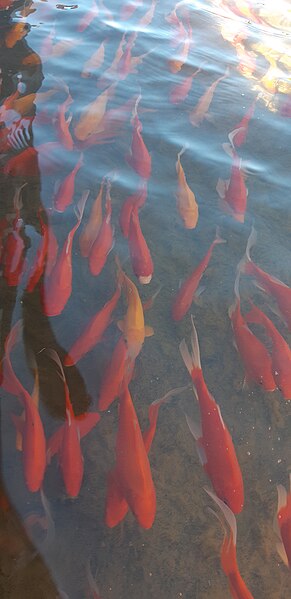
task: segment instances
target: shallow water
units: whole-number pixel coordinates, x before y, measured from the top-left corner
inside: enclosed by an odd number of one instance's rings
[[[1,129],[1,218],[14,216],[13,199],[15,188],[24,183],[21,212],[26,261],[16,284],[10,286],[3,273],[1,280],[1,355],[9,331],[20,318],[24,322],[22,339],[11,353],[13,369],[30,394],[34,386],[31,353],[36,357],[40,389],[40,413],[47,439],[65,422],[64,386],[44,348],[54,348],[62,359],[92,317],[116,290],[116,254],[145,302],[161,287],[144,321],[154,328],[154,336],[146,338],[136,363],[130,390],[142,431],[148,426],[148,405],[171,389],[189,384],[190,379],[178,350],[183,337],[190,344],[191,314],[195,315],[205,379],[220,408],[233,439],[244,480],[245,506],[237,518],[238,531],[237,554],[240,571],[255,599],[287,599],[290,595],[290,573],[278,556],[273,521],[277,508],[277,483],[288,487],[288,469],[291,463],[290,438],[290,405],[278,390],[268,394],[258,385],[243,386],[244,368],[234,345],[228,310],[233,301],[236,268],[244,254],[252,223],[259,233],[251,254],[257,265],[291,286],[290,142],[291,138],[290,71],[290,16],[286,2],[275,11],[273,3],[255,4],[252,13],[238,13],[252,3],[218,2],[179,3],[177,14],[181,22],[192,27],[190,50],[181,71],[172,74],[168,64],[178,51],[173,45],[173,27],[166,18],[175,7],[171,2],[157,2],[151,24],[139,24],[150,5],[145,0],[127,20],[120,20],[120,4],[107,0],[97,15],[81,33],[80,21],[89,10],[86,2],[65,5],[48,2],[17,3],[16,11],[0,11],[2,34],[0,58],[3,71],[1,120],[12,134],[8,143]],[[68,498],[55,456],[47,467],[43,487],[54,525],[31,524],[30,515],[45,515],[39,492],[30,493],[25,484],[21,454],[15,447],[15,431],[10,414],[21,414],[20,400],[1,388],[2,514],[0,593],[4,599],[47,599],[64,596],[75,599],[95,596],[88,588],[88,562],[102,598],[222,598],[230,595],[219,557],[223,534],[219,522],[208,509],[215,506],[202,488],[212,485],[200,464],[183,410],[199,420],[199,408],[191,389],[161,407],[155,436],[149,457],[157,498],[156,518],[150,531],[141,529],[131,512],[112,530],[103,523],[107,473],[114,466],[119,404],[116,400],[81,444],[84,461],[84,478],[77,499]],[[111,64],[124,32],[127,41],[133,31],[138,33],[131,52],[134,57],[146,54],[136,70],[118,81],[106,108],[117,108],[132,99],[123,124],[108,143],[96,143],[84,149],[83,164],[76,177],[73,202],[63,213],[52,210],[56,185],[75,167],[81,148],[76,139],[72,152],[59,144],[56,117],[59,105],[67,99],[67,85],[73,100],[65,116],[72,115],[71,134],[85,107],[99,95],[101,77]],[[36,254],[41,232],[38,211],[43,208],[61,246],[77,220],[74,210],[85,189],[90,191],[82,222],[74,238],[72,258],[73,278],[72,293],[60,315],[50,317],[43,314],[39,283],[31,294],[26,291],[29,268]],[[139,93],[138,115],[142,124],[142,135],[153,161],[146,202],[139,213],[142,230],[155,263],[151,285],[139,285],[131,267],[127,241],[120,232],[119,213],[124,199],[135,192],[140,178],[125,160],[132,138],[131,112]],[[125,297],[121,299],[103,339],[74,366],[65,370],[75,415],[97,410],[101,378],[119,336],[116,322],[126,313]],[[115,228],[115,244],[99,277],[91,276],[87,260],[81,256],[78,241],[103,177],[111,177],[112,221]],[[221,146],[257,97],[254,115],[250,121],[246,141],[238,150],[249,196],[243,224],[222,210],[216,188],[218,179],[230,177],[231,159]],[[40,92],[20,116],[32,119],[31,147],[57,141],[47,151],[50,161],[39,150],[37,172],[31,172],[31,164],[11,169],[11,159],[22,151],[16,145],[28,138],[12,130],[20,115],[4,112],[3,103],[15,90],[19,80],[21,95]],[[205,291],[180,322],[172,321],[171,306],[180,282],[199,264],[214,238],[217,226],[226,243],[216,247],[202,281]],[[176,155],[186,145],[181,164],[199,207],[198,225],[186,230],[176,208]],[[240,289],[244,311],[249,296],[267,313],[287,341],[291,339],[283,320],[272,312],[277,302],[255,288],[250,278],[242,277]],[[209,110],[211,114],[196,128],[189,123],[189,114],[208,87],[226,72],[226,77],[217,85]],[[200,67],[187,98],[177,106],[169,101],[171,87]],[[87,77],[81,77],[84,64],[105,39],[105,62]],[[30,32],[7,51],[7,34],[15,24],[29,23]],[[21,61],[31,52],[41,58],[36,67],[26,70]],[[259,328],[251,329],[266,341]],[[52,95],[40,96],[52,89]]]

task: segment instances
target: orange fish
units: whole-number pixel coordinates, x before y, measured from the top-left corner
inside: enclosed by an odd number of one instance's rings
[[[176,193],[177,209],[183,221],[185,228],[192,229],[196,227],[198,220],[199,212],[198,207],[194,193],[191,190],[187,183],[184,171],[180,160],[181,156],[185,151],[187,147],[183,147],[181,151],[178,154],[176,165],[176,169],[178,180],[177,190]]]
[[[111,220],[112,212],[110,190],[111,184],[109,180],[107,182],[105,210],[105,214],[98,234],[90,249],[89,258],[89,265],[90,271],[94,276],[98,276],[102,270],[106,262],[108,255],[113,247],[114,243],[114,228],[112,227]]]
[[[235,301],[229,309],[229,315],[231,322],[235,340],[235,344],[243,362],[245,370],[245,383],[255,382],[263,386],[265,391],[275,391],[276,385],[272,372],[272,363],[270,355],[261,341],[250,331],[244,318],[241,313],[239,289],[240,271],[241,266],[239,263],[234,289],[235,297]]]
[[[22,452],[25,482],[28,488],[31,492],[37,492],[40,488],[42,484],[44,476],[46,464],[45,448],[46,442],[42,423],[38,409],[33,399],[23,386],[15,374],[11,362],[10,354],[16,344],[22,329],[22,322],[19,320],[12,328],[5,342],[5,357],[2,364],[2,387],[8,392],[18,397],[24,409],[25,416],[24,420],[19,416],[13,415],[13,421],[17,431],[22,435]]]
[[[253,118],[257,99],[256,97],[255,99],[251,104],[248,110],[241,120],[229,134],[228,136],[230,144],[234,147],[238,147],[242,146],[245,142],[248,131],[249,121]]]
[[[93,72],[99,69],[102,65],[104,61],[105,53],[105,43],[107,42],[107,38],[105,38],[98,48],[93,53],[89,59],[84,63],[83,68],[81,73],[81,77],[86,78],[87,78],[91,77],[92,73]]]
[[[118,482],[120,488],[126,501],[141,527],[147,529],[151,528],[155,517],[156,509],[156,496],[149,462],[138,420],[128,388],[127,386],[120,397],[119,414],[119,422],[116,443],[116,475]]]
[[[61,378],[64,384],[66,415],[65,423],[49,438],[47,446],[47,459],[49,464],[52,457],[57,453],[59,454],[59,461],[65,485],[66,491],[70,497],[77,497],[79,493],[83,477],[83,458],[80,445],[80,439],[91,431],[92,428],[97,424],[100,419],[100,414],[93,412],[75,416],[70,399],[69,391],[61,362],[57,353],[53,350],[47,350],[48,355],[55,361],[59,368]]]
[[[137,191],[132,195],[128,196],[124,202],[121,208],[119,219],[120,227],[123,235],[127,238],[128,236],[131,217],[131,214],[134,208],[135,207],[139,208],[144,205],[147,197],[147,181],[142,181],[139,186]]]
[[[186,77],[179,83],[173,86],[171,89],[169,97],[171,104],[178,104],[184,101],[187,97],[191,89],[194,77],[200,72],[201,72],[201,68],[198,68],[196,71]]]
[[[46,316],[56,316],[61,314],[71,295],[72,289],[72,246],[75,233],[81,222],[82,217],[85,205],[89,192],[84,190],[82,197],[77,206],[75,212],[78,220],[71,230],[61,250],[58,255],[49,275],[46,272],[45,274],[41,290],[41,295],[43,311]]]
[[[68,87],[64,86],[67,93],[67,97],[65,101],[58,106],[56,121],[56,125],[57,133],[59,140],[64,147],[68,150],[73,150],[74,144],[69,128],[72,119],[72,115],[70,115],[66,118],[67,111],[69,106],[73,103],[73,100]]]
[[[141,98],[141,95],[139,95],[134,108],[132,120],[133,130],[130,152],[126,155],[126,159],[128,163],[135,171],[140,177],[146,180],[150,178],[151,174],[151,157],[144,142],[141,134],[142,130],[142,125],[138,117],[137,110],[138,104]]]
[[[121,290],[119,282],[118,283],[117,288],[110,300],[104,305],[102,309],[95,314],[76,341],[73,344],[65,358],[64,362],[65,366],[71,366],[75,364],[95,346],[96,344],[101,342],[104,333],[111,322],[112,318],[112,314],[116,307],[120,296]]]
[[[236,521],[234,514],[230,508],[213,493],[209,489],[204,489],[218,506],[223,513],[224,519],[221,518],[221,516],[211,509],[209,510],[214,513],[220,522],[224,531],[224,538],[221,549],[221,566],[225,574],[228,578],[230,594],[235,599],[254,599],[253,596],[247,587],[240,573],[237,562],[236,551],[237,528]],[[224,520],[228,526],[226,527]]]
[[[289,475],[290,489],[288,493],[285,488],[281,485],[277,485],[278,497],[277,524],[280,540],[277,544],[277,550],[284,563],[291,569],[291,475]]]
[[[220,197],[222,210],[231,215],[233,218],[239,222],[244,223],[247,204],[247,198],[248,192],[245,183],[245,178],[241,164],[242,162],[235,150],[230,150],[230,154],[232,158],[232,164],[230,178],[227,182],[220,179],[218,181],[216,189]],[[229,149],[227,149],[227,144],[223,144],[225,149],[229,154]]]
[[[172,307],[172,318],[176,321],[181,320],[187,313],[195,297],[197,297],[203,292],[204,288],[199,289],[199,284],[211,258],[214,247],[218,244],[225,243],[225,240],[221,238],[217,234],[204,257],[199,264],[182,284],[174,299]]]
[[[101,128],[100,125],[105,114],[108,101],[112,97],[116,84],[113,84],[100,94],[98,95],[96,99],[85,107],[78,122],[77,123],[74,128],[74,134],[77,140],[84,141],[92,135],[97,134]]]
[[[190,111],[189,116],[190,123],[194,126],[199,126],[206,117],[216,89],[219,83],[229,75],[229,71],[228,68],[224,75],[221,76],[215,80],[201,97],[198,102],[196,106]]]
[[[130,382],[131,375],[130,373],[133,369],[134,364],[129,365],[127,358],[127,346],[122,335],[114,349],[111,359],[104,372],[100,386],[98,408],[101,412],[107,410],[113,401],[119,396],[125,376],[128,375],[127,383]]]
[[[104,183],[104,178],[101,183],[99,192],[92,206],[89,218],[82,231],[79,237],[79,242],[81,254],[84,257],[88,257],[90,253],[92,246],[99,234],[102,224],[102,202]]]
[[[28,281],[26,287],[26,291],[30,293],[34,290],[40,279],[44,271],[45,265],[45,261],[47,256],[49,241],[49,235],[48,226],[43,220],[41,215],[41,211],[39,211],[39,217],[42,235],[41,239],[34,262],[31,267],[28,277]]]
[[[286,342],[270,319],[256,306],[251,302],[251,309],[245,316],[245,320],[249,323],[255,323],[263,326],[272,343],[271,360],[272,358],[272,370],[274,379],[285,400],[291,400],[291,350],[287,342]]]
[[[128,240],[131,262],[134,274],[135,274],[141,284],[149,284],[152,278],[154,267],[150,251],[141,229],[138,214],[138,210],[135,206],[131,213],[130,225],[129,226]]]
[[[123,320],[118,321],[118,328],[122,331],[127,344],[129,358],[133,361],[140,352],[145,338],[147,336],[152,336],[154,333],[152,327],[145,326],[143,308],[137,288],[134,284],[121,269],[121,268],[117,260],[119,271],[120,279],[127,298],[127,311]]]
[[[169,61],[169,66],[171,73],[175,73],[179,72],[186,62],[188,57],[190,46],[192,42],[192,29],[189,24],[186,36],[184,39],[180,50],[175,58]]]
[[[256,242],[257,235],[255,230],[253,227],[247,244],[246,253],[246,260],[242,268],[242,272],[255,277],[255,285],[266,293],[272,296],[276,300],[281,316],[285,322],[290,332],[291,332],[291,288],[275,277],[270,275],[255,264],[250,257],[250,250]]]
[[[83,154],[81,153],[80,157],[75,166],[69,174],[64,178],[59,187],[54,198],[54,208],[59,212],[64,212],[67,207],[72,203],[74,194],[75,186],[75,179],[78,172],[83,165]]]
[[[201,367],[198,339],[193,317],[191,317],[192,325],[192,334],[191,338],[192,354],[190,355],[184,338],[180,345],[180,351],[185,364],[191,376],[195,388],[201,416],[201,431],[188,415],[186,417],[189,428],[196,440],[199,457],[205,471],[209,478],[218,497],[228,505],[234,513],[240,513],[244,503],[244,492],[242,475],[231,436],[223,420],[219,406],[207,388]]]

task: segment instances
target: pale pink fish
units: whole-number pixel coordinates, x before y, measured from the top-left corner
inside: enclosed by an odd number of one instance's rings
[[[138,8],[143,5],[142,4],[142,0],[129,0],[129,2],[124,5],[123,6],[120,13],[120,20],[126,20],[130,18],[137,9]]]
[[[150,8],[147,11],[143,16],[138,22],[138,26],[141,27],[147,27],[152,21],[155,11],[157,3],[157,0],[152,0]]]
[[[194,126],[199,126],[202,122],[208,115],[208,110],[212,101],[217,85],[230,74],[228,68],[225,73],[214,81],[206,91],[201,97],[195,107],[190,111],[189,116],[190,123]]]
[[[102,76],[99,79],[97,83],[97,87],[101,89],[106,88],[111,82],[115,80],[115,75],[117,71],[117,67],[123,54],[123,47],[125,43],[125,39],[126,33],[123,33],[122,37],[117,48],[115,55],[111,64],[104,72]]]
[[[102,65],[104,61],[105,53],[105,44],[107,40],[108,39],[104,39],[97,49],[98,50],[94,51],[90,58],[84,63],[81,75],[82,78],[86,78],[91,77],[92,73],[93,72],[99,69]]]
[[[92,4],[91,9],[89,9],[81,19],[77,28],[78,32],[82,32],[86,30],[92,22],[98,15],[99,13],[99,9],[96,0],[92,0]]]
[[[169,99],[172,104],[178,104],[184,101],[187,97],[191,89],[194,77],[200,72],[201,72],[201,68],[198,69],[188,76],[182,79],[182,81],[171,88]]]
[[[181,49],[179,50],[175,58],[169,60],[169,66],[171,73],[175,73],[179,72],[187,60],[192,40],[192,29],[189,25],[186,36],[181,45]]]

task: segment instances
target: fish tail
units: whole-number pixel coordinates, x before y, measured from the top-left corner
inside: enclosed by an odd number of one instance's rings
[[[187,346],[185,339],[180,343],[179,349],[184,362],[187,369],[191,376],[194,382],[199,372],[201,372],[200,352],[199,347],[197,332],[194,324],[194,320],[191,314],[192,329],[191,342],[192,351],[191,355]]]
[[[225,534],[221,550],[221,563],[224,573],[228,575],[237,570],[236,550],[237,530],[236,518],[232,511],[222,500],[218,498],[216,494],[204,487],[204,489],[220,509],[224,518],[222,519],[220,515],[213,510],[209,510],[217,517],[221,524]],[[227,529],[225,525],[225,521],[228,526]]]
[[[57,365],[59,369],[59,373],[58,373],[60,377],[66,385],[66,380],[62,363],[58,354],[54,349],[50,348],[49,348],[45,350],[45,352]]]
[[[255,244],[256,244],[257,238],[257,233],[253,225],[248,239],[246,249],[245,255],[246,259],[248,262],[252,262],[250,255],[250,251]]]
[[[86,191],[83,191],[81,198],[77,204],[76,208],[75,209],[75,213],[78,220],[79,225],[82,219],[86,203],[90,192],[89,190],[84,190]]]
[[[215,245],[220,244],[227,243],[226,239],[222,238],[220,234],[220,229],[218,226],[216,229],[216,235],[214,241],[214,243]]]
[[[245,320],[248,322],[258,324],[265,325],[265,322],[264,315],[251,300],[248,300],[251,306],[251,308],[245,315]]]

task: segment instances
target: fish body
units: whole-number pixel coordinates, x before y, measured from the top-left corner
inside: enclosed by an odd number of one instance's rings
[[[83,164],[83,155],[81,155],[75,166],[69,174],[64,178],[59,187],[57,191],[56,195],[54,199],[54,205],[55,209],[59,212],[64,212],[67,207],[72,204],[75,186],[75,179],[78,172]]]
[[[101,182],[101,183],[99,192],[92,206],[89,218],[83,229],[83,230],[79,237],[79,244],[81,253],[83,257],[88,257],[94,242],[98,236],[102,225],[102,199],[103,195],[104,181]]]
[[[175,73],[179,72],[186,62],[187,60],[192,39],[192,30],[189,26],[186,36],[181,45],[181,49],[178,53],[176,58],[171,59],[169,62],[169,66],[171,73]]]
[[[186,179],[185,174],[181,162],[180,158],[182,153],[184,152],[184,147],[178,154],[176,165],[177,178],[178,178],[176,194],[177,209],[184,224],[185,228],[192,229],[196,227],[198,220],[199,212],[197,202],[194,194],[188,185]]]
[[[174,299],[172,307],[172,318],[176,321],[181,320],[187,313],[192,303],[198,288],[201,279],[208,265],[211,258],[214,247],[218,244],[226,242],[218,236],[212,243],[204,257],[199,264],[182,284]]]
[[[33,399],[23,386],[15,374],[12,366],[10,354],[16,344],[23,325],[19,320],[11,330],[5,342],[5,357],[3,361],[3,366],[2,387],[8,392],[18,397],[24,409],[24,422],[22,417],[13,415],[13,421],[17,431],[22,436],[22,451],[24,474],[26,484],[30,492],[37,492],[40,488],[42,484],[44,476],[46,464],[45,448],[46,444],[44,432],[42,423],[38,409]]]
[[[132,266],[134,272],[141,284],[149,284],[152,278],[154,268],[153,263],[149,249],[141,229],[138,214],[137,208],[134,208],[131,213],[130,225],[129,226],[128,242]]]
[[[193,79],[202,69],[198,69],[193,73],[186,77],[179,83],[173,86],[170,92],[169,100],[173,104],[179,104],[184,101],[187,97],[192,87]]]
[[[149,462],[142,435],[136,413],[127,386],[124,390],[120,399],[118,432],[116,442],[116,473],[120,487],[129,506],[141,527],[146,529],[151,528],[155,517],[156,509],[156,496]]]
[[[259,324],[265,328],[267,335],[271,338],[272,344],[272,350],[271,354],[272,362],[272,370],[274,379],[285,400],[291,400],[291,350],[288,344],[271,321],[258,307],[251,303],[251,310],[245,315],[245,319],[247,322]]]
[[[132,212],[135,207],[138,208],[142,207],[145,203],[147,196],[147,182],[143,181],[138,188],[137,192],[127,197],[123,204],[121,208],[119,219],[120,226],[123,236],[127,238],[128,237],[131,217]]]
[[[226,73],[215,80],[201,97],[198,102],[196,106],[190,111],[189,116],[190,123],[194,126],[199,126],[206,117],[215,92],[217,86],[222,80],[228,76],[228,70]]]
[[[128,155],[127,153],[126,159],[128,163],[135,171],[140,177],[146,180],[150,179],[151,173],[151,157],[144,142],[142,135],[142,125],[136,113],[133,120],[133,131],[130,151]]]
[[[89,26],[98,15],[99,13],[99,9],[96,0],[93,0],[91,8],[85,12],[84,16],[80,19],[77,29],[78,33],[83,33]]]
[[[98,343],[102,340],[102,336],[109,325],[111,321],[113,312],[116,306],[120,296],[120,286],[118,283],[116,291],[110,299],[96,315],[95,314],[77,340],[73,344],[65,358],[64,361],[65,366],[71,366],[75,364],[85,355]]]
[[[248,110],[241,120],[229,134],[228,137],[230,142],[233,147],[241,147],[245,143],[248,131],[249,123],[253,117],[255,109],[257,99],[255,99],[250,106]]]
[[[277,522],[279,530],[280,538],[280,542],[277,546],[278,551],[284,562],[291,569],[291,476],[290,478],[290,489],[288,493],[285,488],[281,485],[277,485],[278,495]]]
[[[69,92],[69,89],[67,89],[68,94],[66,100],[61,104],[58,107],[56,123],[57,132],[59,140],[65,149],[72,151],[74,147],[74,143],[71,135],[69,127],[71,120],[71,115],[66,120],[66,115],[68,108],[73,102],[73,100]]]
[[[227,183],[219,179],[217,186],[217,190],[221,199],[221,206],[224,211],[230,214],[233,218],[239,222],[244,223],[247,204],[247,191],[244,178],[244,175],[241,168],[241,160],[234,150],[233,152],[233,161],[231,169],[230,179]]]
[[[93,71],[98,70],[102,65],[104,61],[105,53],[105,46],[106,38],[100,45],[98,48],[86,62],[84,63],[81,75],[84,78],[90,77],[92,72]]]
[[[99,93],[98,97],[85,108],[79,120],[74,129],[74,134],[77,140],[84,141],[92,135],[98,133],[100,125],[105,114],[107,105],[109,99],[112,95],[116,84],[113,84],[100,94]]]
[[[89,256],[89,266],[91,274],[95,276],[98,276],[102,270],[106,262],[108,254],[109,254],[113,246],[114,232],[111,221],[112,210],[110,192],[110,185],[108,182],[107,186],[107,190],[105,208],[105,214],[98,234],[90,249]]]
[[[201,367],[198,340],[192,316],[192,334],[191,338],[192,348],[192,356],[189,352],[185,340],[180,345],[180,351],[185,364],[191,376],[197,395],[201,418],[201,432],[195,436],[200,459],[218,497],[230,507],[234,513],[240,513],[244,503],[244,491],[242,475],[231,436],[224,422],[218,405],[209,391],[205,382]]]
[[[127,356],[127,347],[122,335],[114,349],[111,359],[104,372],[100,386],[98,407],[100,411],[104,411],[108,409],[111,404],[119,395],[125,375]]]

